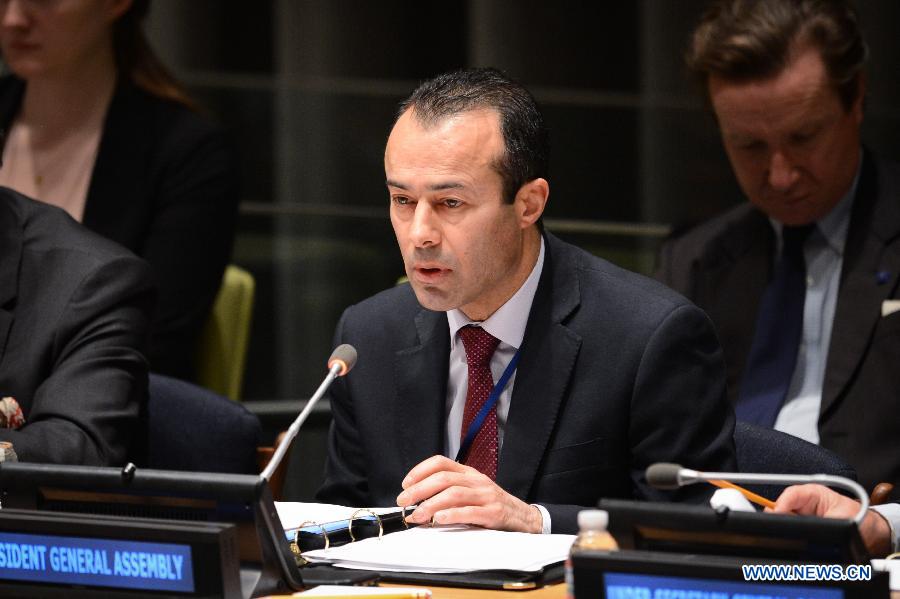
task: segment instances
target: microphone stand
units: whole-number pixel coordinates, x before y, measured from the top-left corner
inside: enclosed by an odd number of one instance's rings
[[[704,472],[683,468],[678,473],[678,481],[680,485],[690,484],[703,481],[707,482],[711,480],[724,480],[738,483],[753,484],[782,484],[786,486],[801,483],[814,483],[832,487],[838,487],[852,492],[857,498],[861,505],[860,509],[853,519],[860,526],[869,507],[869,498],[862,486],[852,480],[842,477],[822,474],[804,475],[771,474],[718,472]]]
[[[297,435],[301,427],[311,412],[313,408],[330,386],[334,379],[338,377],[346,366],[339,361],[334,361],[327,375],[301,412],[290,426],[282,440],[277,447],[271,459],[260,476],[268,482],[283,459],[292,442]]]

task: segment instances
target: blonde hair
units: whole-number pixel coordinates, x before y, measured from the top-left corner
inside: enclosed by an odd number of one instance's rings
[[[719,0],[709,7],[694,32],[686,58],[687,64],[705,91],[708,78],[714,76],[733,81],[753,80],[776,75],[789,65],[795,45],[809,43],[818,49],[833,85],[847,110],[853,105],[859,93],[859,78],[868,55],[868,49],[861,32],[856,12],[847,0]]]

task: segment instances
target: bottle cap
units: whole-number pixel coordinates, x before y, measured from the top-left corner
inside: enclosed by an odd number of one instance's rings
[[[583,530],[606,531],[608,524],[608,512],[604,510],[592,509],[579,511],[577,518],[579,529]]]

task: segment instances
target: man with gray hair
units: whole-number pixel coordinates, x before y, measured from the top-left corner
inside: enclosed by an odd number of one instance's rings
[[[740,186],[749,201],[665,244],[657,277],[707,311],[717,328],[728,368],[728,393],[739,419],[789,432],[832,450],[855,466],[862,484],[870,489],[882,480],[900,487],[900,441],[895,419],[900,410],[900,298],[900,169],[861,147],[860,130],[864,109],[866,48],[854,9],[844,0],[725,0],[712,3],[694,32],[687,60],[703,87],[718,122],[724,146]]]

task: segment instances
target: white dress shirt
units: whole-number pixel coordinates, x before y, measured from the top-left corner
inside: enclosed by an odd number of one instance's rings
[[[880,505],[873,505],[872,509],[882,515],[887,522],[891,529],[891,551],[900,551],[900,504],[896,503],[887,503]]]
[[[871,509],[882,515],[887,521],[891,530],[891,538],[892,552],[900,552],[900,504],[894,503],[873,506]]]
[[[846,238],[860,171],[858,167],[856,176],[848,192],[828,215],[819,220],[804,244],[804,256],[806,267],[806,288],[804,304],[802,335],[795,367],[785,401],[774,423],[775,429],[804,439],[815,444],[819,443],[818,422],[827,360],[840,281]],[[777,236],[780,254],[782,225],[773,219],[772,223]]]
[[[529,276],[512,297],[484,321],[480,322],[471,321],[459,308],[447,312],[450,336],[450,351],[446,403],[446,429],[444,455],[452,459],[456,458],[461,442],[463,414],[465,408],[468,379],[468,372],[465,349],[461,339],[457,334],[462,327],[469,325],[479,326],[500,341],[491,359],[490,365],[493,379],[496,383],[522,344],[528,319],[543,267],[545,252],[544,241],[541,237],[539,256]],[[516,377],[514,372],[497,399],[498,454],[502,447],[504,430]],[[537,505],[543,516],[542,533],[550,533],[550,515],[543,506]]]

